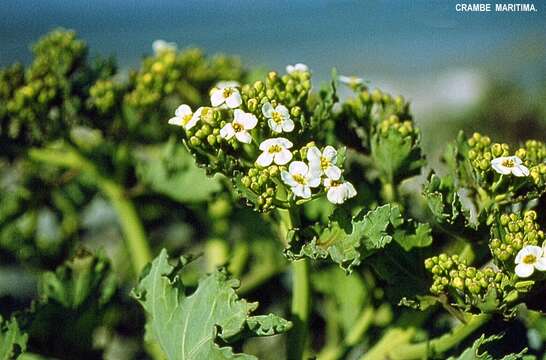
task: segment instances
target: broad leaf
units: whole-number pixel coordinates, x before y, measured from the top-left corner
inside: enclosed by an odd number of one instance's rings
[[[216,177],[208,177],[203,169],[200,168],[196,165],[191,156],[182,146],[175,146],[171,141],[162,146],[149,146],[139,149],[136,154],[137,160],[137,175],[143,183],[151,187],[154,191],[168,196],[177,201],[185,203],[190,203],[208,201],[214,193],[219,191],[221,188],[220,180]]]
[[[189,296],[178,274],[187,262],[183,257],[178,267],[169,264],[168,254],[164,249],[160,254],[144,272],[138,285],[133,291],[133,295],[140,303],[148,314],[148,334],[159,343],[169,360],[213,359],[256,359],[252,355],[234,354],[230,347],[221,347],[216,341],[218,337],[227,342],[246,330],[256,335],[271,335],[287,331],[292,324],[274,315],[252,317],[250,313],[256,309],[258,303],[249,303],[243,299],[239,299],[234,289],[238,286],[238,280],[230,278],[224,270],[218,270],[201,278],[197,289]]]
[[[360,264],[362,259],[376,250],[383,248],[392,241],[392,230],[402,224],[403,220],[398,205],[386,204],[368,212],[362,211],[352,219],[339,207],[333,214],[328,227],[322,231],[322,234],[302,246],[299,254],[315,258],[324,258],[329,256],[344,269],[350,271],[352,267]]]
[[[420,248],[429,246],[432,242],[431,230],[430,225],[421,223],[415,226],[414,233],[410,233],[405,230],[397,230],[394,234],[394,238],[397,243],[403,247],[405,251],[409,251],[415,248]]]
[[[20,354],[26,350],[28,335],[22,332],[17,322],[14,318],[4,321],[0,315],[0,360],[7,360],[16,359]]]

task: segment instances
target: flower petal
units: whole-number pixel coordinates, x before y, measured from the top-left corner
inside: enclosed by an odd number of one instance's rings
[[[280,104],[276,106],[275,111],[279,113],[284,119],[286,119],[290,117],[288,109],[284,106],[284,105]]]
[[[191,110],[190,106],[189,106],[185,104],[181,104],[175,111],[175,115],[178,117],[184,117],[192,114],[192,110]]]
[[[260,166],[264,167],[268,166],[272,163],[274,158],[272,154],[267,151],[264,151],[263,153],[259,155],[256,161],[256,163]]]
[[[295,174],[307,175],[309,169],[307,165],[304,162],[300,161],[293,161],[289,166],[289,170],[290,174],[294,175]]]
[[[284,170],[281,173],[281,178],[283,182],[292,187],[297,186],[298,184],[294,179],[290,173]]]
[[[292,154],[289,150],[284,149],[274,155],[274,160],[277,165],[284,165],[291,161],[293,155]]]
[[[273,109],[273,107],[271,103],[270,102],[266,102],[262,107],[262,113],[265,117],[270,118],[272,117]]]
[[[325,147],[323,151],[323,156],[330,161],[335,163],[337,156],[337,152],[335,148],[329,145]]]
[[[292,142],[285,138],[279,137],[280,138],[275,138],[276,142],[276,144],[278,144],[287,149],[288,149],[292,148],[293,144]]]
[[[285,120],[282,125],[282,130],[285,132],[292,132],[294,129],[295,125],[292,119],[289,118]]]
[[[346,198],[348,199],[353,197],[357,195],[357,192],[354,187],[352,183],[348,182],[345,182],[344,185],[346,189]]]
[[[183,118],[181,117],[176,116],[174,117],[173,117],[168,120],[168,124],[173,125],[179,126],[183,126]]]
[[[292,187],[291,189],[294,194],[299,197],[303,198],[307,198],[311,197],[311,189],[307,186],[299,184],[296,184],[298,185]]]
[[[211,105],[215,107],[220,105],[224,103],[225,101],[225,99],[223,95],[223,90],[219,89],[214,89],[212,91],[210,99],[211,99]]]
[[[229,123],[220,129],[220,136],[228,140],[232,138],[235,134],[235,131],[231,123]]]
[[[235,136],[237,140],[243,143],[249,144],[252,142],[252,138],[250,134],[246,131],[240,131],[235,133]]]
[[[328,190],[327,195],[327,200],[334,204],[340,204],[344,202],[343,193],[342,189],[338,187],[332,187]]]
[[[522,165],[517,165],[513,168],[512,169],[512,174],[518,177],[524,177],[529,176],[529,170],[526,166]]]
[[[519,264],[515,267],[515,272],[518,277],[522,278],[526,278],[532,275],[534,271],[534,266],[530,264],[526,264],[523,263]]]
[[[330,165],[325,171],[326,176],[332,179],[332,180],[336,180],[340,179],[341,175],[341,170],[336,166]]]
[[[492,167],[496,172],[501,174],[503,175],[507,175],[511,173],[511,169],[506,167],[501,164],[493,163],[493,160],[491,163]]]
[[[232,93],[225,101],[228,106],[229,107],[233,109],[237,108],[238,107],[242,104],[242,100],[239,92],[235,89],[234,89]]]
[[[244,113],[244,115],[242,119],[242,123],[245,129],[248,130],[254,129],[258,122],[258,120],[255,115],[254,115],[250,113]]]
[[[282,131],[282,125],[276,122],[271,118],[268,119],[268,124],[272,131],[277,133],[281,133]]]
[[[546,257],[539,257],[534,265],[537,270],[542,271],[546,271]]]
[[[318,163],[318,165],[320,168],[321,152],[316,146],[313,146],[309,148],[307,152],[307,160],[312,164]]]

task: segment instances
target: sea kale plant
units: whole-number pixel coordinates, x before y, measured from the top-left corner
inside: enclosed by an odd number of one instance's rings
[[[518,144],[505,144],[478,133],[461,133],[445,147],[440,166],[431,167],[421,147],[421,135],[406,99],[372,88],[362,78],[332,74],[332,81],[318,88],[311,70],[304,64],[288,65],[285,70],[266,73],[243,68],[237,59],[224,56],[207,57],[197,49],[178,50],[174,43],[154,41],[154,55],[146,57],[138,70],[119,72],[113,59],[90,59],[86,45],[70,31],[55,30],[33,46],[34,60],[29,66],[13,65],[0,71],[0,189],[0,276],[17,280],[0,284],[0,359],[301,359],[543,359],[546,321],[543,315],[546,273],[546,198],[546,143],[527,139]]]

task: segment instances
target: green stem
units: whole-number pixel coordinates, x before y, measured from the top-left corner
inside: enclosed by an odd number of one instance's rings
[[[118,216],[118,220],[121,226],[135,275],[138,275],[143,268],[152,258],[150,249],[145,234],[144,229],[133,203],[126,195],[123,186],[112,180],[106,177],[102,176],[96,166],[89,160],[70,147],[66,147],[61,149],[31,149],[29,154],[32,159],[54,165],[74,169],[86,173],[89,178],[95,181],[96,185],[105,196],[108,197]]]
[[[488,314],[472,315],[466,324],[461,324],[450,333],[444,335],[432,340],[414,344],[410,344],[393,347],[391,349],[388,353],[388,358],[395,360],[406,360],[427,358],[429,354],[442,354],[454,347],[486,323],[491,319],[491,315]]]
[[[310,312],[310,297],[309,274],[309,265],[307,259],[302,259],[292,262],[293,282],[293,289],[291,311],[291,320],[294,325],[292,330],[288,337],[287,351],[288,355],[288,359],[305,359],[304,355],[305,351],[308,334],[308,324]]]
[[[292,270],[292,290],[291,319],[293,327],[288,337],[287,348],[287,358],[293,360],[305,359],[305,354],[308,335],[309,320],[311,303],[309,273],[309,264],[307,259],[303,259],[292,262],[291,266]],[[280,229],[285,245],[287,245],[287,236],[290,231],[300,225],[296,207],[296,209],[287,210],[278,210],[280,219],[279,224]]]

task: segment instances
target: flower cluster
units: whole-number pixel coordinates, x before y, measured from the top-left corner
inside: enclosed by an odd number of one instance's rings
[[[274,72],[269,73],[265,82],[259,81],[241,86],[236,82],[220,82],[210,90],[210,107],[201,107],[194,111],[187,105],[180,105],[168,123],[184,127],[186,142],[198,161],[212,172],[221,172],[235,180],[247,198],[261,211],[269,210],[273,206],[285,206],[298,199],[308,199],[325,193],[329,201],[338,205],[357,194],[353,185],[342,177],[343,172],[337,150],[330,145],[319,149],[310,138],[307,143],[302,143],[312,109],[306,108],[306,101],[311,87],[309,70],[301,63],[287,69],[289,74],[281,76]]]
[[[500,217],[500,223],[501,227],[494,238],[490,241],[490,246],[493,256],[501,261],[508,261],[514,257],[522,248],[529,245],[534,246],[540,244],[544,239],[544,233],[540,228],[536,221],[537,215],[535,211],[531,210],[526,212],[521,216],[515,213],[509,214],[502,214]]]
[[[430,289],[431,293],[436,294],[445,293],[450,291],[454,291],[456,295],[463,296],[466,303],[475,304],[483,300],[484,296],[489,292],[494,290],[499,294],[503,293],[509,280],[509,276],[501,271],[495,271],[492,267],[487,267],[480,269],[470,266],[457,255],[440,254],[439,256],[434,256],[425,260],[425,268],[433,274],[433,283]]]
[[[145,59],[139,72],[130,74],[132,89],[125,97],[125,101],[133,107],[149,109],[156,108],[166,97],[173,96],[176,100],[196,104],[205,102],[200,95],[210,88],[221,76],[236,79],[240,78],[242,73],[241,65],[236,59],[219,55],[208,60],[199,49],[188,49],[178,53],[175,45],[161,41],[155,41],[153,45],[155,55]]]
[[[90,87],[89,92],[90,96],[88,100],[88,106],[97,110],[100,114],[105,114],[111,111],[116,105],[119,98],[120,92],[119,86],[113,81],[109,79],[107,80],[103,80],[101,79],[96,82]]]
[[[401,122],[398,116],[393,114],[386,119],[382,121],[379,125],[379,130],[381,135],[387,135],[390,129],[392,129],[398,132],[403,136],[406,136],[413,133],[415,129],[414,129],[412,121],[408,120]]]

